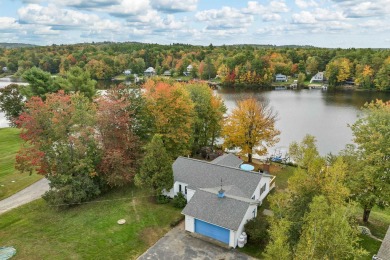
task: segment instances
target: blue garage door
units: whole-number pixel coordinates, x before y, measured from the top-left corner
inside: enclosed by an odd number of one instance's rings
[[[195,219],[195,232],[212,238],[220,241],[224,243],[229,244],[230,230],[211,224],[208,223],[197,219]]]

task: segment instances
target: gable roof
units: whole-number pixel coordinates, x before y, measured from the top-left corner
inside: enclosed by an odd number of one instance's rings
[[[146,73],[150,72],[154,72],[156,70],[152,67],[148,67],[144,72]]]
[[[210,162],[213,164],[215,164],[225,166],[234,167],[238,168],[243,162],[243,160],[232,154],[228,153],[218,157],[212,161]]]
[[[390,259],[390,225],[387,231],[386,235],[382,242],[381,246],[378,252],[377,256],[381,258],[382,259]]]
[[[246,198],[251,198],[257,187],[261,178],[268,175],[242,170],[238,168],[220,165],[204,161],[183,157],[179,157],[173,164],[174,181],[182,182],[188,184],[190,188],[200,189],[201,188],[211,188],[220,187],[222,178],[224,188],[225,187],[231,187],[224,192],[228,195],[238,196]]]
[[[218,198],[217,194],[202,190],[197,190],[182,212],[182,214],[191,216],[197,219],[223,227],[232,230],[238,230],[239,227],[250,205],[250,203],[246,201],[234,199],[227,196],[223,198]]]

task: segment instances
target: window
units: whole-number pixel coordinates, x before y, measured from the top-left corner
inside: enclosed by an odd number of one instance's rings
[[[266,188],[266,184],[265,184],[261,187],[260,192],[260,197],[262,193],[265,192]]]
[[[251,199],[255,200],[255,195],[253,195]]]
[[[257,217],[256,216],[256,208],[255,208],[252,213],[253,213],[253,218]]]
[[[180,183],[179,186],[179,192],[182,192],[182,187]]]
[[[185,193],[187,196],[187,186],[185,186]]]

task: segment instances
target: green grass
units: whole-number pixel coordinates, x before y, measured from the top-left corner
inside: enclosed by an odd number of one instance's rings
[[[15,156],[20,147],[22,141],[19,136],[20,130],[13,128],[0,128],[0,200],[6,198],[30,185],[43,177],[35,174],[31,175],[25,173],[20,173],[15,170]]]
[[[142,190],[131,187],[126,187],[111,192],[98,198],[95,202],[84,204],[68,209],[58,210],[49,206],[41,199],[33,202],[1,215],[0,222],[0,246],[14,246],[17,251],[15,259],[134,259],[143,253],[170,229],[170,223],[181,216],[180,211],[169,204],[159,205],[152,202],[147,190]],[[122,226],[115,223],[120,219],[125,219],[126,223]]]
[[[374,239],[368,236],[364,235],[360,235],[360,237],[361,241],[359,242],[362,248],[366,250],[368,253],[369,254],[365,256],[358,259],[364,260],[362,259],[372,259],[373,254],[377,254],[379,249],[381,245],[381,242]]]

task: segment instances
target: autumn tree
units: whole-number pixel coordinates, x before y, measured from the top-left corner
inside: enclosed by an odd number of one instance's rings
[[[215,139],[219,137],[223,122],[223,115],[226,111],[226,107],[224,106],[223,102],[220,97],[214,95],[212,91],[206,84],[201,84],[193,83],[185,86],[185,89],[189,92],[191,99],[194,104],[194,110],[195,114],[193,128],[193,139],[192,152],[195,153],[202,147],[212,145],[214,144]]]
[[[351,127],[354,137],[354,141],[357,145],[357,149],[348,153],[347,156],[354,155],[353,159],[348,161],[352,164],[351,168],[355,170],[349,174],[349,186],[352,190],[353,198],[360,204],[363,209],[363,221],[368,222],[369,216],[371,211],[374,206],[385,207],[389,207],[390,195],[390,137],[390,102],[385,102],[378,100],[365,105],[362,111],[364,115],[356,121]]]
[[[302,233],[294,255],[294,259],[355,259],[363,256],[367,253],[359,246],[358,230],[350,224],[352,215],[351,214],[351,209],[343,206],[335,206],[336,204],[329,203],[324,196],[315,196],[310,206],[310,210],[305,215],[303,219],[304,225],[303,223]]]
[[[99,172],[108,185],[112,186],[121,186],[125,184],[133,182],[136,172],[140,155],[140,142],[138,137],[135,133],[134,111],[131,108],[128,89],[118,87],[108,91],[107,95],[100,97],[97,101],[98,106],[97,121],[97,130],[99,138],[99,144],[102,150],[101,161],[99,165]]]
[[[8,121],[9,120],[11,126],[16,126],[15,122],[18,117],[21,113],[24,107],[24,97],[20,92],[20,86],[16,84],[11,84],[1,89],[0,90],[0,111],[4,112],[6,117]]]
[[[148,112],[151,115],[153,124],[153,133],[161,135],[165,148],[172,158],[176,158],[177,156],[189,154],[192,143],[192,133],[194,118],[194,106],[189,94],[182,85],[177,83],[173,85],[166,82],[156,82],[149,80],[144,86],[145,91],[144,96],[146,100]]]
[[[140,170],[137,174],[135,178],[135,183],[139,186],[151,187],[156,195],[161,195],[163,190],[169,191],[173,185],[173,180],[172,161],[164,146],[162,139],[160,135],[156,134],[149,143],[145,146],[145,154],[142,160]]]
[[[298,167],[288,181],[288,189],[284,192],[280,192],[270,197],[270,202],[274,215],[271,219],[271,227],[270,232],[271,242],[266,249],[267,260],[280,251],[289,259],[347,259],[363,255],[364,251],[359,248],[358,242],[358,234],[347,201],[350,192],[346,185],[347,181],[347,165],[340,156],[330,161],[316,153],[314,138],[306,137],[304,143],[298,144],[299,149],[295,149],[295,157],[304,162],[305,168]]]
[[[84,71],[79,67],[75,66],[70,69],[67,74],[67,79],[73,91],[82,93],[92,101],[92,97],[96,94],[95,86],[97,81],[91,79],[90,75],[88,71]]]
[[[25,109],[17,121],[18,127],[22,128],[21,137],[25,142],[16,157],[16,168],[21,171],[36,172],[46,176],[50,182],[50,190],[44,194],[44,199],[53,204],[68,204],[79,203],[91,199],[101,193],[102,183],[96,172],[96,168],[100,161],[100,155],[97,142],[95,140],[95,106],[80,94],[67,95],[62,91],[51,94],[47,94],[45,102],[39,97],[32,97],[26,104]]]
[[[222,130],[222,135],[224,139],[224,148],[240,148],[240,154],[248,156],[248,162],[252,162],[252,156],[254,152],[259,155],[263,155],[267,153],[267,147],[272,146],[280,140],[276,137],[281,133],[275,127],[275,122],[278,115],[274,112],[266,104],[258,102],[255,98],[252,97],[238,102],[237,106],[228,117],[226,120]]]
[[[390,60],[389,62],[385,62],[381,67],[375,77],[375,78],[374,82],[376,87],[378,90],[385,91],[390,89]]]
[[[337,58],[327,64],[325,73],[326,77],[328,80],[330,85],[335,86],[343,82],[351,76],[351,65],[349,59],[345,58]]]

